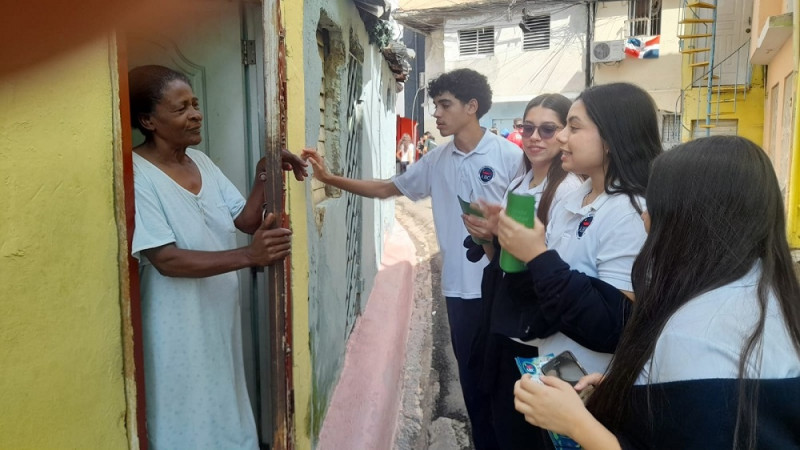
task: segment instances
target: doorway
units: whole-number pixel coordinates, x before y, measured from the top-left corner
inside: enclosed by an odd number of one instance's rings
[[[121,52],[129,69],[146,64],[159,64],[179,71],[188,75],[204,116],[202,133],[203,142],[195,148],[208,155],[243,195],[247,196],[253,183],[255,165],[266,152],[265,125],[263,27],[264,13],[261,2],[197,2],[181,18],[181,22],[193,25],[175,28],[160,26],[149,29],[140,28],[125,35],[125,49]],[[262,448],[272,448],[274,438],[270,362],[270,341],[281,338],[271,333],[268,316],[270,310],[268,290],[265,285],[265,277],[252,269],[239,270],[243,352],[247,385]],[[144,139],[134,131],[132,141],[123,143],[128,152]],[[237,246],[249,244],[249,235],[237,232]],[[277,171],[280,177],[280,167],[273,167]],[[142,345],[140,337],[135,345]],[[147,387],[139,385],[141,391]]]

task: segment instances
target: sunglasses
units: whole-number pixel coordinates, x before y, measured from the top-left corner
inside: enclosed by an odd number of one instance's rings
[[[529,138],[533,135],[538,128],[538,134],[541,139],[548,139],[552,138],[561,127],[554,124],[550,124],[546,123],[538,126],[527,124],[520,125],[518,128],[522,137]]]

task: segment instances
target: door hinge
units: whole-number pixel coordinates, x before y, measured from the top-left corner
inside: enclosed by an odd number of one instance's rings
[[[255,40],[242,40],[242,47],[241,45],[242,53],[242,65],[252,65],[256,64],[256,51]]]

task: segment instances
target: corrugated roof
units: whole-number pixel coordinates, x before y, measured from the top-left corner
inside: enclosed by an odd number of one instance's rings
[[[398,11],[409,12],[436,9],[466,9],[465,7],[477,6],[480,5],[509,4],[509,0],[399,0]]]

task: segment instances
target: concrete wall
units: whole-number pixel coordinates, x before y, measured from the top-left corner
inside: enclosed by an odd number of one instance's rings
[[[0,88],[0,196],[4,202],[0,212],[0,294],[1,401],[0,428],[0,448],[127,448],[121,328],[118,228],[115,221],[114,186],[113,118],[119,116],[112,103],[114,69],[110,68],[109,41],[101,39],[2,80]]]
[[[425,47],[426,39],[425,35],[416,32],[408,27],[403,30],[403,42],[407,47],[415,50],[416,54],[414,59],[410,61],[411,67],[411,71],[407,79],[404,84],[404,90],[397,98],[397,106],[396,110],[399,116],[410,118],[418,123],[417,130],[417,136],[421,136],[426,130],[423,125],[425,112],[424,108],[420,107],[426,100],[427,71],[425,65],[426,52]]]
[[[350,52],[363,52],[363,91],[359,108],[362,119],[361,152],[361,178],[389,178],[394,173],[395,123],[395,82],[387,65],[375,46],[369,44],[364,24],[352,2],[345,0],[306,0],[304,4],[303,45],[304,108],[305,146],[314,146],[319,141],[321,117],[319,96],[323,75],[327,81],[326,93],[331,99],[325,113],[326,160],[329,167],[340,172],[344,163],[346,135],[347,64]],[[318,435],[331,395],[339,376],[349,334],[356,316],[362,312],[371,289],[382,253],[384,232],[393,225],[394,202],[362,199],[361,230],[362,247],[360,264],[364,283],[360,302],[352,312],[346,308],[346,267],[355,261],[346,261],[346,196],[330,189],[312,194],[310,184],[306,193],[311,200],[307,205],[309,270],[308,274],[308,341],[311,369],[305,376],[310,376],[311,389],[306,398],[296,398],[297,403],[308,402],[304,418],[298,413],[298,440],[308,440],[312,446]],[[331,45],[337,52],[324,68],[317,49],[316,31],[320,24],[329,30]]]
[[[677,33],[681,0],[664,0],[662,9],[659,59],[637,59],[627,57],[620,62],[594,64],[594,84],[603,84],[622,81],[637,84],[650,93],[660,110],[676,112],[676,105],[680,106],[681,74],[680,68],[681,62]],[[624,1],[597,2],[594,41],[625,40],[627,32],[625,22],[628,18],[628,2]]]
[[[555,92],[574,97],[585,88],[585,60],[587,13],[586,5],[571,5],[554,2],[547,6],[539,6],[529,3],[525,4],[528,15],[550,14],[550,48],[540,50],[523,50],[523,33],[518,25],[522,18],[522,6],[493,8],[482,6],[480,14],[470,14],[469,10],[465,10],[462,17],[445,20],[443,29],[437,30],[430,34],[426,48],[426,78],[431,79],[444,72],[460,68],[470,68],[486,75],[493,90],[493,108],[480,120],[481,126],[490,127],[495,123],[501,128],[510,126],[510,121],[521,116],[528,101],[540,93]],[[459,56],[458,31],[486,26],[493,26],[495,33],[494,55]],[[435,121],[426,111],[425,129],[433,132],[439,143],[444,142],[435,130]]]
[[[768,66],[765,90],[766,94],[763,105],[764,111],[763,146],[769,153],[778,176],[779,182],[784,193],[789,183],[794,125],[794,97],[795,84],[792,76],[797,73],[794,65],[792,40],[788,40],[775,56]],[[773,101],[776,107],[773,111]]]
[[[787,2],[782,0],[781,1],[769,0],[753,0],[753,10],[751,24],[751,35],[754,39],[751,43],[750,55],[752,56],[756,48],[755,42],[756,43],[764,27],[769,16],[777,15],[788,12]]]
[[[765,85],[763,132],[763,147],[772,160],[780,186],[787,202],[786,207],[791,221],[796,217],[798,206],[789,204],[791,184],[798,182],[791,179],[791,167],[794,159],[793,150],[797,120],[795,116],[796,104],[797,71],[793,38],[789,38],[772,58],[768,64]],[[783,14],[792,10],[792,4],[788,2],[764,1],[755,0],[753,7],[753,23],[752,34],[754,42],[751,46],[751,57],[756,48],[756,41],[770,16]],[[797,241],[797,235],[790,232],[792,241]]]
[[[425,46],[425,56],[426,78],[429,81],[447,70],[445,63],[444,30],[440,28],[432,32],[427,36]],[[423,116],[421,120],[425,131],[430,131],[439,145],[449,140],[450,138],[444,139],[439,133],[436,127],[435,120],[431,115],[431,111],[426,107],[423,111]],[[427,105],[430,99],[426,97],[425,104]],[[422,92],[427,96],[427,91]]]

